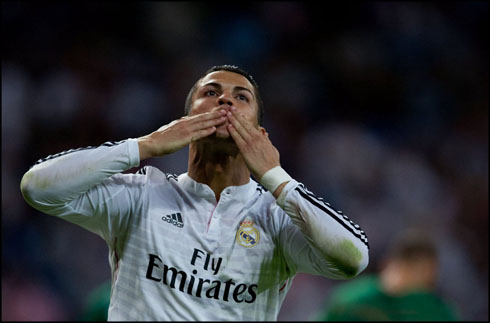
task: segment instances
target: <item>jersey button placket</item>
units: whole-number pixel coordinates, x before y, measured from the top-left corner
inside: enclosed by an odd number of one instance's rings
[[[208,230],[208,235],[213,236],[217,236],[218,232],[216,232],[218,228],[219,216],[219,203],[218,203],[212,212]]]

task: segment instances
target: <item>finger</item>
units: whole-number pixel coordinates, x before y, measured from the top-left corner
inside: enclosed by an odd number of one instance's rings
[[[248,141],[251,139],[250,133],[248,131],[238,120],[232,113],[228,112],[227,115],[229,121],[233,126],[238,133],[242,138],[243,140]]]
[[[198,115],[189,117],[191,124],[207,120],[216,119],[218,118],[226,115],[226,111],[224,109],[220,109],[215,111],[203,113]]]
[[[206,120],[192,124],[188,127],[193,131],[204,129],[215,126],[225,123],[226,119],[226,117],[222,116],[217,119]]]
[[[228,130],[233,139],[239,148],[240,149],[246,145],[248,144],[246,142],[238,132],[236,128],[233,124],[229,124],[228,126]]]
[[[236,107],[232,106],[230,109],[230,110],[232,114],[245,129],[250,133],[251,133],[257,129],[254,124],[253,124],[245,118],[243,114],[236,109]]]
[[[216,127],[212,127],[204,129],[194,132],[191,138],[191,142],[193,142],[205,137],[206,137],[212,134],[216,131]]]

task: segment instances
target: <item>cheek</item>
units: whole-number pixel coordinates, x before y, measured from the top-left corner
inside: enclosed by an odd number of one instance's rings
[[[258,118],[259,120],[259,111],[258,107],[254,104],[250,105],[248,110],[247,113],[248,117],[246,118],[251,122],[256,125],[259,125]]]
[[[242,113],[247,120],[248,121],[253,124],[256,125],[258,125],[258,115],[256,110],[252,107],[248,107],[247,109],[243,109],[242,112]]]
[[[189,112],[189,115],[196,115],[201,114],[207,112],[211,109],[212,105],[207,102],[205,102],[207,101],[202,99],[198,99],[194,101]]]
[[[258,125],[258,119],[256,115],[254,114],[252,114],[248,116],[247,119],[249,122],[255,125]]]
[[[258,119],[256,115],[252,112],[246,112],[248,113],[242,112],[242,117],[250,124],[257,128],[258,126]]]

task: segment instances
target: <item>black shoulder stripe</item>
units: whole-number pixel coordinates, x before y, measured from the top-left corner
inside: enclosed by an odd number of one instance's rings
[[[48,156],[44,158],[38,160],[31,168],[43,162],[72,153],[84,150],[95,149],[101,146],[114,146],[122,143],[126,141],[127,140],[121,140],[123,141],[118,141],[116,142],[112,141],[103,143],[99,146],[89,146],[75,149],[71,149],[51,155]]]
[[[178,175],[175,174],[165,173],[166,179],[168,180],[172,179],[176,181],[178,181]]]
[[[143,168],[139,169],[136,173],[136,174],[145,175],[146,175],[147,169],[148,166],[144,166]]]
[[[329,215],[355,236],[361,240],[367,247],[369,249],[368,241],[366,236],[361,229],[359,233],[355,232],[354,228],[348,225],[324,205],[323,205],[318,201],[307,193],[303,191],[301,187],[296,187],[295,189],[302,197],[321,210]],[[347,220],[352,224],[355,224],[351,220]]]
[[[264,194],[262,193],[267,191],[268,190],[264,188],[266,187],[264,187],[260,184],[258,182],[257,185],[256,192],[257,190],[260,194],[260,195]]]
[[[126,141],[127,140],[123,140],[119,141],[109,141],[102,144],[101,146],[113,146],[118,145]]]

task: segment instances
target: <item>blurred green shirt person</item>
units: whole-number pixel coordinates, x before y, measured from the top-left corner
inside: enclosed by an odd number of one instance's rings
[[[378,275],[364,275],[350,282],[344,283],[334,290],[328,299],[327,306],[317,315],[316,319],[322,321],[454,321],[459,319],[452,307],[435,292],[435,285],[437,278],[438,265],[436,248],[430,240],[419,232],[409,231],[401,234],[390,250],[382,265]]]
[[[325,321],[455,321],[457,319],[451,308],[439,297],[433,292],[426,290],[414,290],[401,295],[390,295],[383,291],[381,286],[379,277],[372,275],[357,278],[353,281],[340,286],[332,295],[327,309],[318,318],[318,320]]]
[[[81,321],[107,321],[108,317],[108,311],[110,302],[111,284],[110,279],[105,282],[93,290],[88,296],[86,306],[83,311]]]

